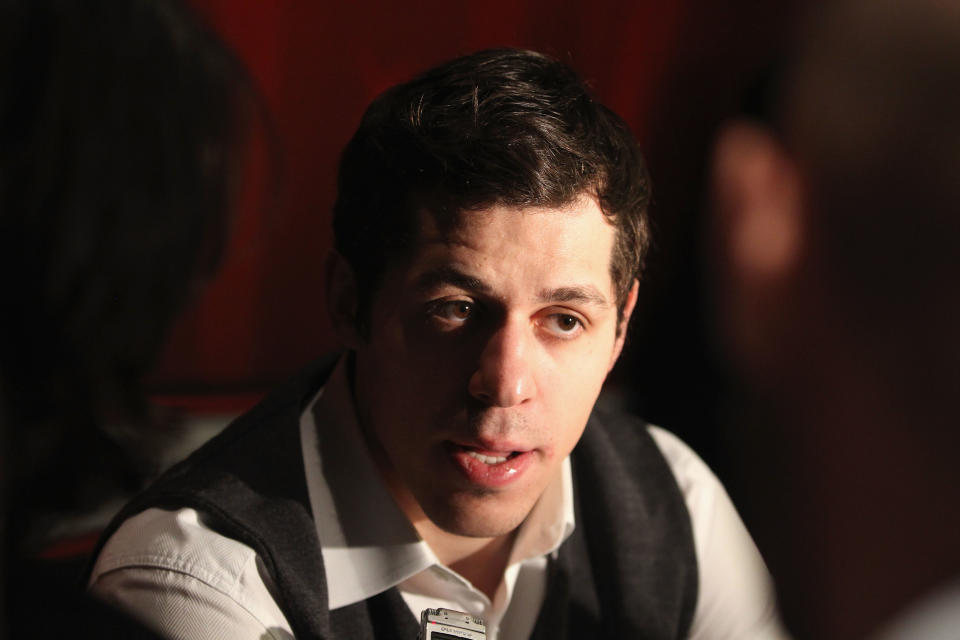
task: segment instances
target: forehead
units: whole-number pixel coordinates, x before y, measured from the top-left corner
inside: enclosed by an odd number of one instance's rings
[[[616,230],[592,198],[584,196],[568,205],[560,208],[495,206],[462,212],[450,217],[442,217],[425,210],[418,214],[415,240],[405,263],[409,276],[414,277],[416,273],[453,266],[464,271],[498,280],[504,285],[565,286],[569,284],[589,284],[602,291],[605,296],[613,296],[611,265]]]

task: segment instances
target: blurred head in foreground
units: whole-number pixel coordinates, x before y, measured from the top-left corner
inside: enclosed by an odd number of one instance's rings
[[[250,104],[242,67],[179,0],[3,0],[0,4],[0,277],[3,283],[0,322],[0,403],[6,435],[5,471],[14,510],[68,509],[82,506],[95,492],[89,485],[114,481],[120,457],[98,429],[106,422],[136,423],[143,420],[144,404],[139,385],[140,376],[150,367],[173,319],[196,286],[216,266],[224,238],[230,187],[235,174],[242,127]],[[10,526],[26,527],[20,519],[9,519]]]
[[[731,123],[719,137],[714,160],[714,215],[710,234],[719,342],[742,393],[733,419],[755,425],[741,431],[747,494],[754,502],[757,537],[779,581],[785,616],[799,636],[822,639],[862,637],[960,575],[960,474],[955,459],[960,439],[954,408],[960,389],[960,4],[943,0],[857,0],[829,3],[813,14],[794,58],[777,85],[770,126],[746,121]]]

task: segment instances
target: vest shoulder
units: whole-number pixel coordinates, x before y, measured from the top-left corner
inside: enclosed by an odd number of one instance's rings
[[[596,408],[591,414],[578,448],[598,449],[620,458],[630,458],[639,456],[658,455],[659,449],[650,432],[650,425],[638,416],[625,412]]]
[[[173,468],[168,475],[175,476],[186,468],[203,466],[209,459],[224,455],[227,449],[236,448],[239,443],[259,435],[270,440],[279,430],[297,429],[299,417],[306,404],[324,385],[336,362],[336,358],[325,358],[314,363],[274,390],[251,409],[234,420],[222,431],[199,448],[185,460]]]
[[[673,470],[646,422],[633,415],[599,409],[592,414],[583,436],[571,456],[577,509],[577,529],[585,539],[591,573],[597,581],[597,602],[604,603],[604,627],[611,637],[685,637],[691,623],[698,593],[697,560],[689,511]]]

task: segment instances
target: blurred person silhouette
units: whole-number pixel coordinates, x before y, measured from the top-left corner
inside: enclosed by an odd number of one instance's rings
[[[153,422],[139,382],[163,343],[172,320],[217,265],[225,238],[232,188],[236,181],[253,94],[243,67],[186,5],[178,0],[2,0],[0,7],[0,268],[3,296],[0,314],[0,405],[3,433],[5,615],[10,636],[40,637],[70,629],[74,635],[112,630],[125,637],[134,631],[82,598],[79,577],[59,564],[42,561],[43,551],[59,535],[82,530],[84,523],[141,487],[149,471],[138,447]]]
[[[812,16],[795,53],[772,93],[772,126],[747,121],[731,122],[719,136],[714,158],[714,207],[710,238],[718,340],[739,387],[731,417],[752,426],[737,432],[744,479],[745,514],[777,580],[785,619],[799,638],[954,639],[960,637],[960,431],[955,413],[960,384],[960,4],[943,0],[847,0],[822,5]]]

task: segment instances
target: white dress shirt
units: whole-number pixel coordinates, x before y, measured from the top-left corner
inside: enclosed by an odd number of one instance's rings
[[[956,640],[960,635],[960,577],[933,590],[910,605],[882,628],[880,632],[872,636],[872,640]]]
[[[490,640],[519,640],[529,637],[545,596],[547,559],[574,530],[572,478],[568,459],[519,529],[503,581],[492,601],[460,575],[441,564],[391,498],[360,437],[342,362],[301,416],[301,438],[309,497],[322,547],[331,610],[361,601],[396,586],[416,619],[425,607],[448,607],[484,618]],[[174,511],[149,509],[126,521],[107,542],[94,567],[88,588],[99,597],[135,615],[166,637],[180,639],[258,640],[262,638],[292,639],[290,626],[275,601],[273,583],[251,547],[211,531],[193,508]],[[763,562],[722,486],[705,464],[684,444],[670,433],[651,426],[650,431],[676,477],[691,516],[698,563],[699,592],[690,639],[785,639],[777,618],[770,580]]]

